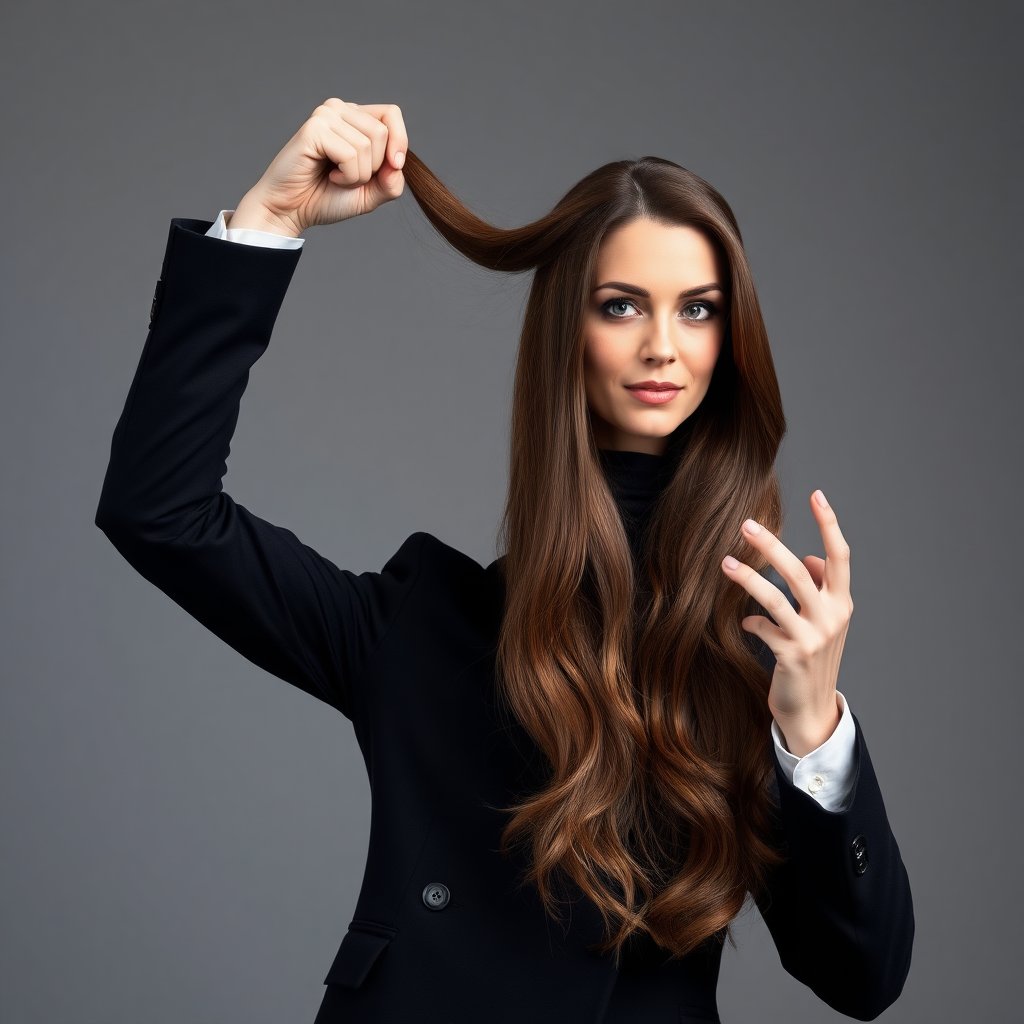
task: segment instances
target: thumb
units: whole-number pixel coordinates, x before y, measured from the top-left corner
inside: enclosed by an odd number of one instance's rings
[[[374,207],[399,197],[404,189],[404,174],[400,169],[396,168],[385,159],[375,175],[368,184],[371,200]]]

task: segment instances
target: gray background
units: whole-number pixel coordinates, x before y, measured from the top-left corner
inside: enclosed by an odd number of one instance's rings
[[[402,105],[414,150],[480,214],[508,227],[542,215],[575,180],[605,161],[650,153],[677,160],[717,186],[738,214],[768,324],[790,428],[779,463],[788,509],[785,541],[797,554],[822,553],[808,498],[822,486],[852,547],[854,612],[839,683],[863,724],[915,893],[918,933],[910,979],[885,1021],[1020,1020],[1019,634],[1021,629],[1020,486],[1020,227],[1020,5],[924,3],[517,3],[6,3],[3,18],[4,193],[2,387],[2,867],[0,1015],[5,1022],[311,1022],[361,882],[369,824],[368,785],[349,722],[248,663],[135,573],[92,523],[114,428],[146,337],[149,308],[171,217],[211,218],[237,202],[316,105],[328,97]],[[253,368],[224,485],[235,498],[351,570],[378,569],[412,531],[425,530],[487,563],[504,495],[507,417],[513,353],[528,279],[494,277],[447,251],[407,194],[368,217],[311,230],[267,355]],[[783,971],[763,923],[745,914],[723,964],[720,999],[723,1021],[820,1022],[842,1019]]]

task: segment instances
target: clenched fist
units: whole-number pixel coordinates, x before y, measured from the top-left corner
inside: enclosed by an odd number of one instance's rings
[[[359,105],[331,97],[316,109],[274,159],[258,182],[246,193],[227,225],[232,228],[244,227],[298,237],[310,226],[328,224],[369,212],[402,194],[404,187],[402,168],[409,143],[400,107],[393,104]]]

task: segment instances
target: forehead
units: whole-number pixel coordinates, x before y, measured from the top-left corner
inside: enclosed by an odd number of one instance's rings
[[[661,283],[675,291],[721,279],[724,269],[714,247],[703,233],[690,226],[660,223],[643,217],[617,227],[602,240],[595,267],[595,284],[612,279],[655,288]]]

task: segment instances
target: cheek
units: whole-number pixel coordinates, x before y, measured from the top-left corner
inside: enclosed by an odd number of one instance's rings
[[[696,375],[708,382],[713,374],[721,349],[721,338],[714,341],[702,352],[693,366],[693,370]]]
[[[584,349],[584,372],[588,397],[595,396],[605,392],[619,374],[621,360],[614,346],[598,332],[590,332],[587,337]]]

